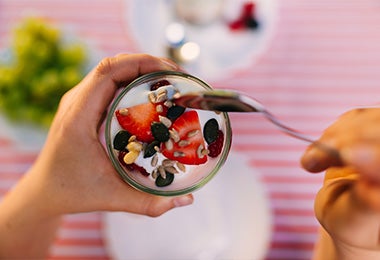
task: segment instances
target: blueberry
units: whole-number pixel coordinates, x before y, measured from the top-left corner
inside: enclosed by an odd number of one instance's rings
[[[217,120],[213,118],[211,119],[209,119],[204,126],[203,130],[203,134],[205,139],[208,144],[212,143],[217,139],[219,130],[219,126]]]
[[[169,185],[173,182],[174,178],[174,174],[173,174],[166,172],[166,176],[165,180],[160,174],[156,179],[155,182],[156,186],[160,187],[164,187]]]
[[[147,145],[144,150],[144,154],[143,156],[144,158],[148,158],[154,155],[157,151],[155,149],[156,145],[158,147],[160,147],[160,142],[156,140],[152,142]]]
[[[170,135],[168,128],[162,123],[158,122],[154,122],[153,124],[152,122],[151,128],[152,134],[156,141],[163,142],[169,141]]]
[[[116,135],[114,138],[113,143],[113,145],[114,149],[119,150],[119,151],[124,150],[128,143],[129,138],[130,140],[131,135],[128,131],[122,130],[120,130]]]
[[[179,106],[173,106],[168,109],[166,117],[172,121],[173,121],[178,118],[178,117],[184,113],[185,109],[185,107]]]

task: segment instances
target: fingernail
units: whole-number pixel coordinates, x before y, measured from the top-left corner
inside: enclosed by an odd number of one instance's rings
[[[176,197],[173,201],[173,202],[175,206],[176,207],[180,207],[189,205],[193,203],[193,197],[191,196],[182,196],[180,197]]]
[[[162,58],[161,61],[165,66],[169,67],[169,69],[176,70],[179,68],[177,64],[170,60]]]

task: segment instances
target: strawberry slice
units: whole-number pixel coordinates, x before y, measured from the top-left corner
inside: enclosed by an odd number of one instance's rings
[[[123,129],[136,136],[139,141],[146,142],[150,142],[154,140],[151,130],[151,124],[154,122],[159,122],[159,116],[165,116],[168,108],[161,103],[146,103],[123,109],[117,110],[115,113],[117,119],[120,125]],[[160,105],[162,110],[156,108]]]
[[[179,141],[175,142],[172,138],[169,142],[173,145],[168,145],[168,143],[161,143],[161,151],[163,155],[169,159],[177,161],[184,164],[195,165],[204,164],[207,160],[207,155],[202,155],[201,151],[205,148],[205,144],[202,133],[198,115],[196,111],[192,110],[184,113],[174,121],[171,127],[171,130],[175,130],[179,136]]]

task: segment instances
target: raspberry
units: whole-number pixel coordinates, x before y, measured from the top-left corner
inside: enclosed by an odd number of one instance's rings
[[[151,85],[150,88],[151,91],[157,90],[159,88],[164,86],[171,85],[171,83],[167,80],[161,80]]]
[[[218,134],[216,140],[208,145],[208,148],[209,152],[208,156],[213,157],[213,158],[218,156],[221,152],[223,147],[224,139],[224,133],[220,130],[219,129]]]
[[[149,176],[150,175],[146,170],[145,168],[134,163],[130,164],[126,164],[124,161],[124,157],[127,152],[126,150],[122,150],[124,151],[120,151],[118,155],[118,159],[122,166],[123,165],[127,170],[132,171],[137,171],[143,175],[145,176]]]

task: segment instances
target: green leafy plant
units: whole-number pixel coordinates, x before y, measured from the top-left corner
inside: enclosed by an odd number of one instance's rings
[[[50,125],[52,119],[56,111],[59,101],[63,94],[78,83],[84,75],[87,65],[87,54],[85,46],[78,41],[74,42],[65,41],[64,35],[61,30],[44,20],[39,18],[28,18],[22,22],[19,26],[14,29],[10,52],[11,58],[7,61],[0,62],[0,109],[10,120],[28,122],[46,127]]]

